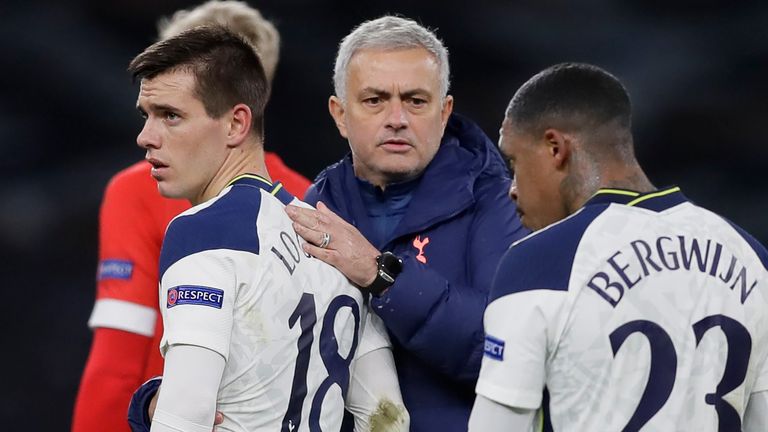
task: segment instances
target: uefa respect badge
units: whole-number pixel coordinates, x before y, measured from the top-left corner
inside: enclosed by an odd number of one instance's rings
[[[167,308],[184,305],[192,305],[212,307],[218,309],[222,309],[224,292],[220,289],[210,287],[189,285],[181,285],[169,289],[167,295]]]
[[[486,334],[484,346],[484,354],[485,356],[495,360],[502,361],[504,353],[505,342],[502,340]]]

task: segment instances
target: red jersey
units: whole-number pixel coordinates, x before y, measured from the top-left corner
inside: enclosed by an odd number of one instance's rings
[[[100,212],[100,239],[96,302],[88,325],[95,330],[92,347],[82,380],[74,412],[73,432],[110,431],[130,431],[125,417],[132,392],[144,381],[163,372],[163,361],[159,351],[159,344],[163,331],[158,306],[158,266],[161,247],[167,225],[177,215],[190,207],[188,201],[167,199],[159,194],[156,181],[150,176],[151,164],[141,161],[116,174],[106,188]],[[286,166],[276,153],[265,153],[265,161],[270,177],[282,183],[285,189],[293,195],[302,199],[311,182]]]

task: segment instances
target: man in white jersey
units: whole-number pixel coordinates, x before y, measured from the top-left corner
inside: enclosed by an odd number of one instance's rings
[[[749,234],[717,215],[688,201],[677,187],[658,189],[651,184],[634,157],[629,96],[619,80],[593,65],[560,64],[542,71],[521,87],[510,102],[501,131],[500,147],[516,173],[511,195],[516,200],[523,224],[538,231],[512,246],[499,265],[485,317],[485,354],[476,390],[478,395],[470,420],[470,431],[527,431],[534,427],[557,431],[767,431],[768,422],[768,253]],[[534,420],[538,408],[544,408],[542,418]]]
[[[160,261],[160,304],[165,330],[160,349],[165,357],[164,381],[152,422],[151,431],[211,431],[216,409],[224,415],[218,431],[295,431],[340,430],[345,398],[359,430],[368,430],[371,422],[382,422],[374,414],[385,406],[393,430],[407,430],[408,426],[385,330],[367,311],[361,294],[337,270],[301,252],[301,242],[283,208],[289,203],[304,205],[270,180],[263,160],[263,114],[269,91],[261,64],[251,45],[222,27],[198,27],[150,46],[130,63],[129,71],[142,82],[137,106],[146,122],[137,140],[153,167],[152,172],[162,196],[188,199],[195,206],[173,220],[167,230]]]

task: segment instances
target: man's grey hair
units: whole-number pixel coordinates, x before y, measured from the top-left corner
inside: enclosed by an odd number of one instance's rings
[[[346,84],[348,68],[351,59],[358,51],[366,49],[383,50],[396,50],[418,48],[422,48],[429,52],[435,59],[439,68],[440,89],[442,98],[447,95],[449,87],[449,72],[448,52],[444,45],[431,31],[412,20],[394,16],[384,16],[377,19],[364,22],[357,27],[341,41],[335,63],[333,80],[336,94],[342,101],[346,101]]]

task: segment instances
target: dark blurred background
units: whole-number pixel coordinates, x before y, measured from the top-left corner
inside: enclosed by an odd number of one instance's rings
[[[282,54],[267,115],[267,148],[278,152],[288,164],[310,178],[348,151],[327,114],[327,98],[332,93],[331,72],[337,43],[356,23],[388,13],[402,13],[435,30],[450,50],[456,110],[474,118],[495,141],[506,104],[518,86],[542,68],[561,61],[588,61],[610,70],[626,83],[635,105],[635,137],[641,161],[656,185],[678,184],[695,201],[721,213],[749,230],[764,244],[768,242],[768,202],[762,170],[768,155],[768,1],[654,1],[564,0],[494,1],[341,1],[277,0],[253,2],[282,32]],[[109,176],[144,156],[134,141],[142,123],[134,108],[137,91],[125,71],[128,61],[155,39],[157,18],[199,2],[145,0],[3,2],[0,6],[0,166],[5,180],[0,185],[0,259],[6,312],[2,314],[4,355],[0,415],[4,430],[67,431],[75,396],[92,337],[86,325],[94,299],[97,252],[97,217],[101,195]]]

